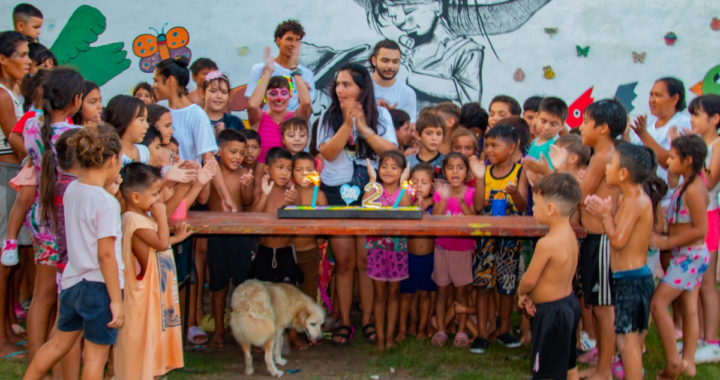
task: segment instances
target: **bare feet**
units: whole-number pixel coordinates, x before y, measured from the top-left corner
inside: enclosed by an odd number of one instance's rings
[[[579,371],[579,378],[582,379],[588,378],[593,375],[596,371],[596,367],[591,367]]]
[[[384,351],[385,349],[385,344],[384,339],[377,339],[374,349],[376,351]]]
[[[293,348],[300,351],[307,350],[309,346],[308,345],[303,339],[299,337],[297,333],[294,334],[290,333],[288,334],[290,343]]]
[[[221,334],[215,333],[212,340],[209,345],[212,348],[223,348],[224,344],[224,334]]]
[[[694,362],[692,363],[687,363],[687,367],[686,368],[683,372],[687,375],[691,377],[695,377],[697,374],[697,370]]]
[[[407,333],[412,336],[416,336],[418,332],[418,326],[416,323],[412,323],[412,321],[408,327]]]
[[[657,377],[658,380],[676,380],[680,374],[687,370],[688,364],[686,361],[682,360],[680,364],[676,364],[666,363],[666,368],[659,373]]]
[[[428,328],[420,328],[417,335],[415,336],[416,340],[424,340],[428,338],[427,329]]]
[[[200,321],[199,322],[201,325],[204,319],[206,314],[203,310],[202,308],[197,308],[196,311],[196,321]]]
[[[398,331],[398,333],[395,338],[395,342],[400,343],[404,342],[406,339],[406,333],[403,331]]]
[[[529,331],[525,331],[527,332],[521,332],[520,341],[523,345],[526,345],[531,343],[531,332]]]
[[[392,348],[396,347],[396,342],[394,338],[390,336],[388,336],[386,340],[385,348],[389,349]]]

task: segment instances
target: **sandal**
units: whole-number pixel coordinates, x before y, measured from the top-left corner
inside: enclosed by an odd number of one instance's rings
[[[369,323],[362,327],[361,331],[366,340],[370,343],[376,343],[377,339],[377,331],[375,325],[371,323]],[[369,337],[375,334],[375,338],[373,340]],[[372,329],[372,331],[368,332],[369,329]]]
[[[467,334],[463,332],[462,332],[455,334],[454,345],[455,347],[462,348],[467,347],[469,344],[469,338]]]
[[[436,347],[443,347],[446,342],[448,338],[447,334],[442,332],[438,331],[433,336],[431,340],[431,344]]]
[[[26,350],[22,350],[24,351],[17,351],[7,355],[8,356],[3,357],[3,359],[13,359],[13,358],[17,360],[27,360],[27,358],[15,358],[15,356],[28,354],[28,351]]]
[[[188,329],[187,338],[189,343],[196,345],[201,345],[207,343],[208,337],[204,330],[197,326],[192,326]]]
[[[342,346],[348,346],[352,341],[354,334],[355,330],[353,326],[346,326],[344,325],[337,328],[337,330],[333,333],[331,341],[333,345]],[[338,342],[334,340],[337,337],[345,339],[345,342]]]

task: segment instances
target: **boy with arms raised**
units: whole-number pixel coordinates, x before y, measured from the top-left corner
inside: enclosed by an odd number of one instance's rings
[[[596,320],[597,340],[597,367],[584,370],[591,380],[604,380],[611,379],[611,366],[615,348],[614,310],[610,279],[610,245],[601,221],[590,214],[581,202],[580,207],[581,223],[587,231],[587,236],[580,245],[580,270],[585,305],[591,307]],[[590,195],[595,195],[603,199],[610,198],[614,211],[620,193],[618,189],[610,188],[605,179],[606,166],[611,163],[614,150],[614,142],[625,130],[627,123],[627,114],[620,101],[607,99],[595,102],[587,107],[581,129],[583,145],[589,146],[595,150],[581,184],[584,200]],[[593,350],[588,355],[593,355]]]
[[[247,275],[252,258],[252,243],[249,238],[243,235],[222,235],[209,237],[207,245],[207,265],[209,273],[209,289],[212,293],[212,312],[215,321],[223,321],[228,287],[232,279],[233,286],[238,286],[247,279]],[[224,129],[218,135],[218,153],[220,172],[226,184],[228,193],[240,212],[253,202],[253,176],[252,171],[242,167],[246,146],[246,139],[238,132],[231,129]],[[208,205],[210,211],[223,211],[222,200],[216,191],[210,191],[213,184],[209,183],[204,191],[209,194]],[[225,329],[223,323],[216,323],[215,333],[210,347],[222,348]]]
[[[539,180],[533,188],[534,201],[533,216],[539,224],[550,226],[548,233],[537,242],[533,258],[518,287],[518,305],[534,318],[531,321],[533,338],[531,355],[532,379],[579,379],[575,354],[576,334],[580,317],[580,306],[573,292],[573,281],[577,264],[577,238],[570,224],[570,218],[581,199],[582,193],[579,184],[572,175],[565,173],[554,173]]]
[[[657,160],[653,151],[646,147],[627,143],[618,145],[606,170],[607,185],[621,189],[622,196],[618,203],[617,210],[613,216],[611,198],[603,199],[595,195],[590,195],[585,201],[585,206],[588,213],[600,220],[613,252],[610,262],[612,269],[612,288],[615,305],[615,331],[617,335],[617,346],[620,352],[625,372],[625,380],[639,380],[643,378],[642,357],[638,332],[643,333],[648,329],[650,306],[655,286],[651,270],[647,267],[647,252],[653,225],[653,209],[651,200],[643,188],[643,183],[657,169]]]
[[[415,140],[420,142],[420,151],[416,154],[407,157],[408,167],[411,169],[420,163],[429,163],[437,175],[441,172],[444,158],[445,157],[439,150],[444,138],[445,128],[445,123],[442,117],[431,113],[425,113],[418,118],[413,133]]]

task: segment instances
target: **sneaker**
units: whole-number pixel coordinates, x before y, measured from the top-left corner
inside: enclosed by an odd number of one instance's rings
[[[521,347],[521,343],[515,336],[510,333],[506,333],[497,337],[497,341],[499,342],[508,348],[517,348]]]
[[[0,259],[0,263],[5,266],[14,266],[18,264],[19,260],[17,244],[17,240],[4,240],[2,248],[2,253]]]
[[[676,343],[678,351],[682,357],[684,344],[682,340],[681,340]],[[696,350],[699,350],[704,347],[706,343],[705,343],[703,339],[699,339],[697,345]]]
[[[473,340],[470,350],[471,353],[480,354],[482,354],[486,352],[488,348],[489,344],[489,343],[486,339],[479,337]]]
[[[720,362],[720,345],[714,344],[706,343],[701,347],[699,346],[696,352],[695,359],[696,364],[716,362]]]
[[[590,339],[588,334],[584,331],[580,331],[580,339],[581,349],[583,352],[587,352],[591,350],[596,347],[597,343],[596,340]]]

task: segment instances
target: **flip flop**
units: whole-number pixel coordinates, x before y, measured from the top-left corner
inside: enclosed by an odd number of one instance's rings
[[[368,342],[371,343],[376,343],[377,339],[377,330],[374,324],[370,323],[365,325],[364,325],[361,330],[363,335]],[[376,336],[374,339],[370,339],[370,336],[374,334]],[[374,330],[370,332],[367,331],[370,329]]]
[[[207,343],[208,337],[204,330],[197,326],[191,326],[188,330],[188,342],[195,345],[201,345]],[[202,337],[198,340],[197,339],[198,337]]]
[[[22,351],[20,351],[14,352],[4,357],[3,359],[11,359],[19,355],[28,354],[28,351],[26,350]],[[19,358],[16,360],[23,360],[26,358]]]
[[[23,340],[23,341],[16,343],[13,345],[20,347],[18,346],[22,346],[28,343],[28,341],[27,340]]]
[[[333,334],[333,339],[331,341],[333,345],[342,346],[348,346],[352,341],[354,334],[355,330],[353,326],[346,326],[344,325],[339,327]],[[334,340],[335,337],[345,338],[345,342],[338,342]],[[342,332],[343,331],[349,331],[349,334]]]

